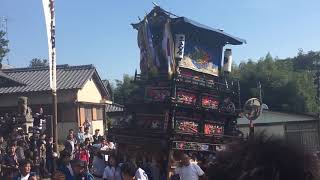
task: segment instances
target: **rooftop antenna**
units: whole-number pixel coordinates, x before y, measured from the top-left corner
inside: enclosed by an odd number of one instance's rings
[[[153,5],[157,7],[160,6],[154,2],[152,2]]]
[[[4,31],[5,33],[5,39],[8,40],[9,40],[8,35],[8,18],[4,16],[3,16],[1,17],[0,18],[0,30]],[[7,64],[10,65],[9,60],[9,54],[8,52],[6,56]],[[8,42],[7,48],[9,48],[9,44]]]

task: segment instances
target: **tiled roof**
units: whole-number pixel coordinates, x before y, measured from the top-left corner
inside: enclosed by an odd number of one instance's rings
[[[105,109],[106,113],[115,112],[122,112],[123,110],[123,106],[115,103],[111,104],[106,104]]]
[[[5,87],[0,87],[0,94],[16,93],[37,92],[42,91],[46,91],[50,90],[49,83],[49,67],[37,67],[35,68],[21,68],[5,69],[1,71],[6,74],[6,75],[23,83],[24,85]],[[57,89],[60,90],[78,89],[82,88],[87,81],[89,79],[95,74],[98,79],[99,83],[101,83],[100,77],[98,75],[94,66],[92,65],[71,66],[67,65],[58,65],[57,68]],[[104,93],[108,93],[106,89],[103,85]]]
[[[0,78],[3,78],[10,82],[12,84],[19,85],[23,85],[25,84],[20,81],[10,76],[5,73],[3,73],[0,69]],[[2,85],[3,84],[0,84],[0,88]]]
[[[312,121],[317,119],[314,116],[308,115],[295,114],[291,113],[287,113],[271,111],[263,111],[263,112],[257,119],[252,122],[255,124],[265,124],[282,123],[297,122],[308,121]],[[247,120],[244,116],[243,118],[239,118],[237,121],[238,125],[242,126],[242,125],[246,126],[249,124],[249,120]]]
[[[103,83],[104,87],[109,88],[110,84],[108,80],[102,80],[102,85]]]

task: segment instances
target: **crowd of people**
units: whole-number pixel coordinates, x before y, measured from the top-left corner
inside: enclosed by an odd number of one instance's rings
[[[23,130],[18,128],[14,128],[13,133],[8,136],[8,134],[5,139],[4,136],[0,134],[0,159],[1,163],[0,170],[0,179],[20,179],[24,180],[29,179],[38,179],[41,177],[50,176],[50,171],[52,171],[54,157],[53,156],[53,141],[52,137],[48,137],[44,134],[38,135],[37,136],[33,135],[29,137],[23,133]],[[31,172],[31,168],[32,170],[34,173]]]
[[[76,179],[87,180],[97,179],[106,180],[124,180],[128,179],[132,174],[128,175],[126,167],[129,167],[135,171],[134,175],[134,179],[148,180],[148,177],[144,170],[143,170],[136,165],[136,163],[128,162],[124,162],[120,163],[115,151],[116,147],[114,143],[109,141],[104,137],[100,135],[99,129],[96,129],[93,136],[89,132],[89,127],[85,127],[83,132],[83,127],[79,127],[78,133],[75,133],[73,129],[70,129],[65,143],[64,148],[60,153],[60,156],[57,162],[57,168],[53,175],[53,179],[62,180],[72,180]]]
[[[64,150],[60,152],[60,157],[58,163],[57,174],[64,174],[65,179],[73,179],[76,177],[80,176],[85,179],[102,179],[104,171],[106,167],[106,162],[110,161],[109,159],[112,153],[115,149],[115,145],[111,142],[106,140],[106,138],[100,135],[100,130],[96,128],[94,135],[90,134],[89,127],[85,127],[83,131],[83,127],[79,127],[78,133],[75,133],[73,129],[70,129],[68,134],[67,139],[64,145]],[[73,166],[78,168],[72,168]],[[74,173],[74,169],[76,173]]]
[[[60,180],[90,180],[94,179],[117,180],[124,180],[120,168],[121,162],[120,164],[117,157],[115,154],[115,145],[113,142],[107,141],[106,136],[100,136],[100,129],[96,129],[92,135],[90,132],[90,127],[80,127],[76,132],[72,129],[69,130],[60,152],[55,154],[54,149],[53,138],[43,133],[37,135],[33,134],[30,137],[19,128],[15,128],[11,134],[6,136],[0,135],[0,160],[1,164],[0,169],[0,179],[11,180],[9,179],[30,180],[48,178]],[[148,179],[145,172],[134,164],[129,167],[136,167],[137,172],[135,175],[141,179]]]
[[[164,161],[158,161],[158,172],[136,159],[136,161],[120,159],[114,143],[107,140],[106,136],[100,136],[100,129],[96,129],[92,135],[89,127],[80,127],[76,132],[72,129],[69,130],[63,146],[60,150],[58,158],[54,155],[53,138],[44,134],[29,137],[24,136],[17,128],[9,138],[0,137],[0,179],[35,180],[45,178],[51,178],[55,180],[162,180],[168,178],[165,176],[159,176],[159,171],[167,168],[159,168]],[[238,180],[319,180],[319,176],[318,157],[313,156],[282,140],[274,138],[267,138],[261,135],[247,140],[236,141],[232,144],[228,145],[223,151],[217,152],[214,158],[208,154],[179,152],[173,155],[176,165],[171,175],[171,180],[196,180],[200,179],[209,180],[213,179]]]

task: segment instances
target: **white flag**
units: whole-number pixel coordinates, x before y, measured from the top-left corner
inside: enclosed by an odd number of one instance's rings
[[[226,49],[224,52],[224,57],[223,70],[226,72],[231,72],[232,66],[232,50],[230,49]]]
[[[45,18],[46,26],[48,41],[49,62],[50,82],[50,88],[54,91],[56,91],[56,59],[55,40],[55,19],[54,4],[54,0],[42,0]]]
[[[182,59],[184,55],[185,38],[185,35],[183,34],[176,34],[175,47],[175,57],[178,58]]]

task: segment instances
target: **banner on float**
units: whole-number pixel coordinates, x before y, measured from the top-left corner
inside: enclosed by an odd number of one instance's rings
[[[184,55],[185,41],[185,35],[183,34],[176,34],[175,39],[175,58],[179,58],[182,59]]]
[[[230,49],[226,49],[224,52],[224,63],[223,68],[225,72],[231,72],[232,68],[232,50]]]
[[[49,62],[50,85],[50,88],[54,91],[56,91],[56,58],[55,39],[55,19],[54,4],[54,0],[42,0],[42,1],[44,12],[46,26],[48,41]]]
[[[222,58],[222,54],[223,48],[221,47],[210,47],[206,45],[203,43],[196,41],[187,39],[188,44],[187,42],[185,45],[184,50],[184,55],[182,59],[179,63],[179,67],[190,69],[198,72],[203,73],[209,74],[214,76],[218,76],[219,74],[219,70],[221,67]]]

